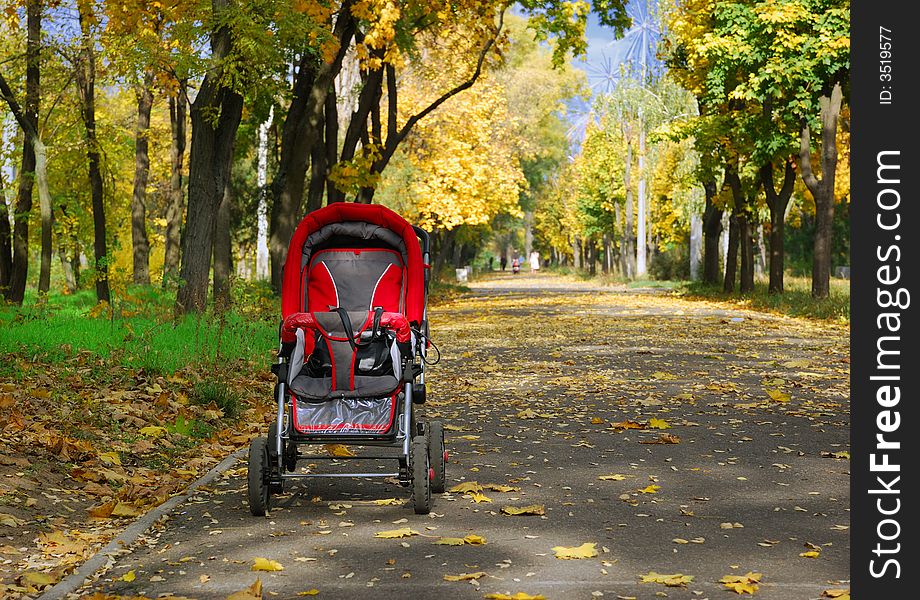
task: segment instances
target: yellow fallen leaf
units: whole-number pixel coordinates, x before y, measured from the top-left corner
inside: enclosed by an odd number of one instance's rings
[[[662,430],[671,428],[671,426],[666,420],[662,419],[655,418],[651,418],[648,423],[648,427]]]
[[[538,417],[537,413],[536,413],[531,409],[527,408],[527,409],[521,411],[517,413],[516,417],[523,419],[533,419]]]
[[[441,537],[434,543],[440,545],[461,546],[465,544],[465,540],[463,538],[449,537]]]
[[[657,371],[652,374],[652,378],[662,380],[674,380],[678,377],[668,372]]]
[[[650,484],[650,485],[642,489],[638,490],[640,493],[655,494],[662,487],[654,484]]]
[[[475,435],[463,435],[461,436],[457,436],[457,439],[461,439],[469,441],[474,441],[480,439],[481,436]]]
[[[555,553],[555,557],[559,559],[581,559],[595,557],[599,554],[596,549],[596,543],[585,543],[576,547],[568,547],[558,546],[551,548]]]
[[[342,444],[325,444],[324,447],[325,451],[330,455],[334,457],[354,457],[355,455],[346,445]]]
[[[598,477],[597,480],[608,481],[621,481],[626,479],[626,476],[621,474],[611,474],[609,475],[603,475]]]
[[[542,505],[535,504],[521,507],[509,506],[502,507],[500,512],[509,515],[545,515],[545,506]]]
[[[481,492],[471,492],[468,494],[474,502],[479,503],[487,502],[491,504],[492,500]]]
[[[91,518],[102,519],[111,518],[113,510],[118,503],[115,499],[110,501],[96,506],[91,507],[87,509],[88,514]]]
[[[616,430],[637,429],[644,429],[646,425],[633,421],[629,420],[625,420],[620,422],[611,423],[610,427]]]
[[[810,363],[808,360],[801,359],[797,360],[788,361],[781,364],[784,366],[790,368],[806,368],[810,367]]]
[[[501,484],[489,483],[484,483],[482,487],[496,492],[505,493],[516,492],[521,491],[519,487],[510,486]]]
[[[850,591],[848,588],[844,589],[835,589],[827,589],[822,592],[822,597],[838,599],[839,600],[850,600]]]
[[[449,424],[445,424],[442,428],[446,431],[461,431],[465,430],[461,427],[456,425]]]
[[[118,453],[113,451],[109,452],[105,452],[98,454],[98,458],[104,463],[110,465],[122,465],[120,457]]]
[[[226,600],[262,600],[262,584],[260,579],[257,579],[252,585],[245,589],[236,592],[227,597]]]
[[[299,596],[314,596],[318,594],[319,594],[319,590],[314,588],[309,590],[299,592],[295,595]]]
[[[380,506],[400,505],[404,502],[395,498],[388,498],[384,499],[373,500],[373,504]]]
[[[119,578],[120,581],[128,582],[132,582],[136,579],[136,575],[135,570],[130,570]]]
[[[398,529],[382,531],[375,533],[374,537],[377,538],[390,539],[394,539],[408,537],[420,534],[408,527]]]
[[[756,593],[759,588],[759,583],[764,574],[749,572],[743,575],[727,575],[722,577],[719,581],[729,590],[733,591],[738,594],[748,594],[752,595]]]
[[[648,574],[641,576],[640,583],[657,583],[665,585],[669,587],[682,587],[693,581],[694,577],[680,573],[674,574],[660,574],[651,570]]]
[[[482,536],[475,534],[469,534],[463,538],[465,543],[471,545],[483,545],[487,543],[487,539]]]
[[[45,587],[56,583],[60,578],[58,574],[33,571],[24,571],[18,578],[22,584],[27,584],[33,587]]]
[[[464,573],[457,575],[444,575],[443,578],[446,581],[453,581],[451,582],[461,581],[476,580],[481,578],[487,575],[487,572],[481,572],[468,573]]]
[[[768,396],[774,401],[783,403],[791,400],[791,395],[781,390],[775,389],[766,389]]]
[[[593,417],[591,420],[591,424],[596,424],[594,425],[602,424],[605,422],[602,418],[598,417]]]
[[[809,551],[803,552],[799,554],[800,557],[811,558],[817,558],[821,555],[819,550],[811,550]]]
[[[261,557],[257,557],[253,559],[253,564],[251,567],[251,571],[282,571],[284,568],[281,563],[274,560],[268,559]]]
[[[543,595],[530,595],[523,592],[518,592],[513,595],[509,595],[501,593],[491,593],[484,596],[487,600],[546,600]]]
[[[168,433],[167,429],[165,427],[157,426],[146,426],[139,430],[140,434],[146,437],[153,438],[158,438]]]
[[[468,481],[452,486],[448,491],[452,493],[464,493],[483,492],[483,487],[476,481]]]
[[[111,516],[118,517],[135,517],[143,514],[143,510],[133,504],[118,501],[111,511]]]

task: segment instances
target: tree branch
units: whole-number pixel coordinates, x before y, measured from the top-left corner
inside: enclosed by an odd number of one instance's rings
[[[819,192],[820,183],[814,173],[811,165],[810,146],[810,132],[808,124],[803,122],[800,133],[800,141],[799,162],[802,178],[807,187],[812,194],[815,195]]]
[[[480,51],[474,72],[468,79],[445,93],[420,112],[410,118],[399,131],[392,134],[396,136],[392,144],[387,140],[387,148],[398,146],[405,138],[416,123],[435,110],[442,104],[455,95],[473,86],[481,74],[482,68],[489,51],[495,43],[502,30],[505,8],[503,8],[499,15],[498,25],[494,34]],[[383,159],[383,166],[387,163],[390,156],[384,155]]]
[[[34,140],[39,137],[36,130],[26,117],[21,106],[16,99],[15,96],[3,75],[0,72],[0,96],[8,105],[15,119],[27,136]]]

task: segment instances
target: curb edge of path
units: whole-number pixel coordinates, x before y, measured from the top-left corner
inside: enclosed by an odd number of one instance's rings
[[[183,492],[170,498],[165,502],[154,508],[129,525],[107,544],[86,561],[74,572],[40,595],[37,600],[61,600],[78,589],[101,568],[103,567],[114,553],[132,544],[158,520],[186,501],[201,487],[208,484],[230,468],[249,449],[244,447],[232,453],[201,477],[188,486]]]

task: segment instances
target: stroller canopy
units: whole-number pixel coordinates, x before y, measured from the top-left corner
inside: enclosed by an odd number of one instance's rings
[[[309,214],[302,220],[291,239],[285,263],[282,290],[282,314],[285,318],[291,314],[307,310],[306,302],[308,281],[306,277],[313,254],[320,248],[334,247],[343,240],[352,240],[390,249],[400,254],[405,264],[405,316],[411,322],[420,323],[424,315],[424,269],[418,237],[411,224],[393,211],[383,206],[342,202],[332,204]],[[350,278],[361,279],[362,273],[349,274]]]

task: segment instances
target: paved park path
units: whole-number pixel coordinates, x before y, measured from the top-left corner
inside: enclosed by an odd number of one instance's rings
[[[349,480],[294,485],[265,519],[251,517],[245,500],[245,466],[242,462],[155,527],[83,593],[224,598],[261,580],[266,598],[296,598],[308,591],[320,598],[484,598],[488,594],[527,594],[552,599],[633,598],[709,599],[738,597],[718,581],[726,575],[760,574],[757,599],[816,599],[827,589],[849,587],[848,339],[844,328],[686,300],[665,293],[599,287],[555,277],[506,274],[472,284],[473,293],[432,309],[432,331],[444,357],[430,372],[428,415],[448,423],[448,486],[474,481],[483,487],[481,496],[457,492],[435,497],[431,516],[414,515],[406,491],[391,483]],[[684,586],[639,581],[649,573],[693,576]],[[581,547],[598,555],[566,560],[555,557],[554,547]],[[506,516],[500,509],[542,504],[544,515]],[[252,572],[255,557],[279,562],[282,571]],[[484,537],[485,544],[441,545],[438,538]],[[375,538],[377,532],[409,528],[418,535],[393,539]],[[453,582],[444,577],[475,573],[478,578]],[[390,498],[394,504],[378,506],[373,500]]]

